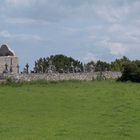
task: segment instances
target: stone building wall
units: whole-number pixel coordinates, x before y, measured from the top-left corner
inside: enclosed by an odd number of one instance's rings
[[[10,77],[16,81],[31,81],[40,80],[55,81],[70,80],[88,80],[86,81],[95,80],[99,78],[97,77],[101,74],[99,72],[95,72],[93,73],[71,73],[67,74],[63,73],[63,74],[58,73],[42,74],[19,74],[7,75],[7,74],[4,76],[9,77]],[[108,71],[110,72],[103,72],[102,74],[102,78],[105,79],[116,79],[122,76],[121,72],[114,72]]]
[[[7,64],[7,68],[8,72],[7,70],[8,74],[11,70],[11,73],[15,74],[18,73],[18,66],[17,68],[18,64],[18,58],[15,56],[0,56],[0,73],[3,73],[5,71],[6,67]]]

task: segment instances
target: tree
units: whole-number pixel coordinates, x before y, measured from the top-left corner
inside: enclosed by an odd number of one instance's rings
[[[124,57],[120,59],[117,59],[113,62],[111,64],[111,70],[114,71],[122,71],[125,65],[131,62],[126,56],[122,56]]]
[[[112,68],[109,67],[111,67],[109,63],[105,62],[98,60],[100,61],[97,61],[95,69],[95,71],[108,71]]]
[[[95,71],[95,67],[96,63],[93,61],[91,61],[86,64],[85,65],[85,70],[88,72]]]
[[[51,55],[50,57],[44,58],[40,58],[36,61],[35,62],[35,66],[34,68],[35,72],[47,72],[47,71],[50,66],[50,61],[51,63],[51,64],[54,68],[55,66],[55,71],[60,72],[58,73],[66,72],[64,73],[73,72],[74,69],[75,72],[79,72],[83,71],[83,65],[80,61],[76,60],[71,57],[68,57],[64,55],[60,54],[61,55]]]
[[[48,61],[49,58],[39,58],[39,59],[35,61],[35,65],[34,70],[36,73],[45,73],[49,64]]]
[[[132,61],[134,62],[131,62],[127,64],[124,66],[124,70],[123,70],[121,78],[118,80],[125,81],[140,82],[140,67],[139,63]]]

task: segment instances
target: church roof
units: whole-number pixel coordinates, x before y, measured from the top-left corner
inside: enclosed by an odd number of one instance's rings
[[[15,56],[14,50],[13,52],[7,45],[3,44],[0,48],[0,56]]]

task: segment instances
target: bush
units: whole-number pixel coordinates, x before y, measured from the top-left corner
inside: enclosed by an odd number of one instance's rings
[[[124,67],[124,69],[122,73],[122,77],[118,80],[123,81],[129,81],[136,82],[140,82],[140,66],[138,65],[136,64],[138,63],[133,62],[126,64]]]

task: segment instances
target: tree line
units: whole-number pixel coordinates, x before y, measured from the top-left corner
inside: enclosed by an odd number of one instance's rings
[[[104,61],[98,60],[97,62],[91,61],[85,64],[79,61],[80,60],[75,60],[74,58],[70,57],[60,54],[58,55],[52,55],[48,57],[44,58],[39,58],[39,59],[35,61],[34,68],[34,72],[37,73],[46,73],[50,71],[52,71],[62,73],[82,72],[89,72],[96,71],[94,72],[101,71],[123,71],[125,65],[131,62],[126,56],[124,56],[121,58],[114,61],[110,63]],[[139,60],[135,61],[138,62],[139,62]]]

